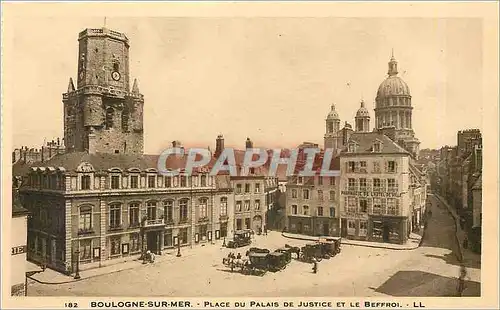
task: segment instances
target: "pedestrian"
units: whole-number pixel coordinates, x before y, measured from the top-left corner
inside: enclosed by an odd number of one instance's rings
[[[460,275],[458,279],[458,283],[457,290],[458,296],[460,296],[461,297],[466,287],[465,282],[465,280],[467,273],[465,266],[462,265],[460,269]]]
[[[468,238],[466,235],[463,241],[463,248],[466,249],[468,248],[468,242],[469,244],[468,239]]]
[[[267,235],[267,227],[268,226],[264,225],[264,235],[268,236]]]
[[[237,260],[241,259],[241,253],[238,252],[237,255],[236,259],[239,259]]]
[[[316,258],[313,257],[312,262],[313,260],[313,273],[316,274],[318,270],[318,263],[316,259]]]

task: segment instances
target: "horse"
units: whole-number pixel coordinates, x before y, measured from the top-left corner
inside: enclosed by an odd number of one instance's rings
[[[300,257],[300,251],[301,251],[299,247],[294,247],[287,244],[285,244],[285,248],[287,248],[291,249],[291,252],[296,254],[296,258],[299,259]]]

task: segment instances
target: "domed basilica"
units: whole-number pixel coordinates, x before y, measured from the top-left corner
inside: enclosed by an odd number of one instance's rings
[[[372,131],[377,131],[386,135],[405,149],[412,154],[415,159],[418,155],[420,142],[415,136],[412,126],[412,110],[410,88],[398,74],[397,62],[393,54],[388,64],[388,76],[379,86],[375,100],[376,104],[375,110],[375,127]],[[350,124],[345,122],[344,128],[340,129],[340,118],[333,104],[326,120],[326,132],[324,138],[324,148],[332,148],[339,152],[346,144],[353,132],[370,132],[370,116],[363,99],[355,117],[355,126],[354,131]]]

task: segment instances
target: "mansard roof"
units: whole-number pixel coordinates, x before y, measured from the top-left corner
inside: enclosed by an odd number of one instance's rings
[[[12,192],[12,216],[15,217],[24,216],[28,214],[29,213],[27,209],[23,207],[19,196],[19,192],[15,189],[13,189]]]
[[[347,144],[348,146],[351,141],[357,143],[357,148],[355,152],[347,152],[347,146],[341,151],[341,155],[345,156],[349,154],[373,154],[373,144],[377,141],[381,143],[381,150],[375,154],[400,154],[409,155],[408,151],[407,151],[385,135],[377,132],[354,132],[351,136]]]

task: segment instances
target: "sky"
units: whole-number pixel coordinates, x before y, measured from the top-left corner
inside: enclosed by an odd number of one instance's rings
[[[224,134],[226,146],[243,148],[247,136],[252,139],[255,147],[294,147],[305,141],[323,144],[326,117],[333,102],[342,120],[354,125],[354,117],[362,98],[370,112],[372,129],[374,125],[374,101],[378,87],[385,78],[392,48],[398,63],[399,74],[410,87],[413,108],[413,128],[422,148],[438,148],[444,145],[455,145],[457,130],[482,127],[482,19],[386,18],[237,18],[233,17],[129,18],[106,18],[107,28],[126,33],[130,41],[130,79],[138,78],[140,91],[145,95],[144,113],[145,153],[159,153],[174,140],[180,140],[185,146],[214,147],[217,134]],[[13,117],[13,146],[40,147],[44,139],[48,141],[63,136],[63,113],[62,94],[66,91],[69,78],[76,80],[78,52],[78,33],[85,28],[101,28],[105,17],[56,17],[52,18],[31,16],[29,22],[20,18],[11,21],[13,40],[3,44],[11,44],[13,51],[6,60],[13,64],[14,69],[4,73],[10,93]]]

